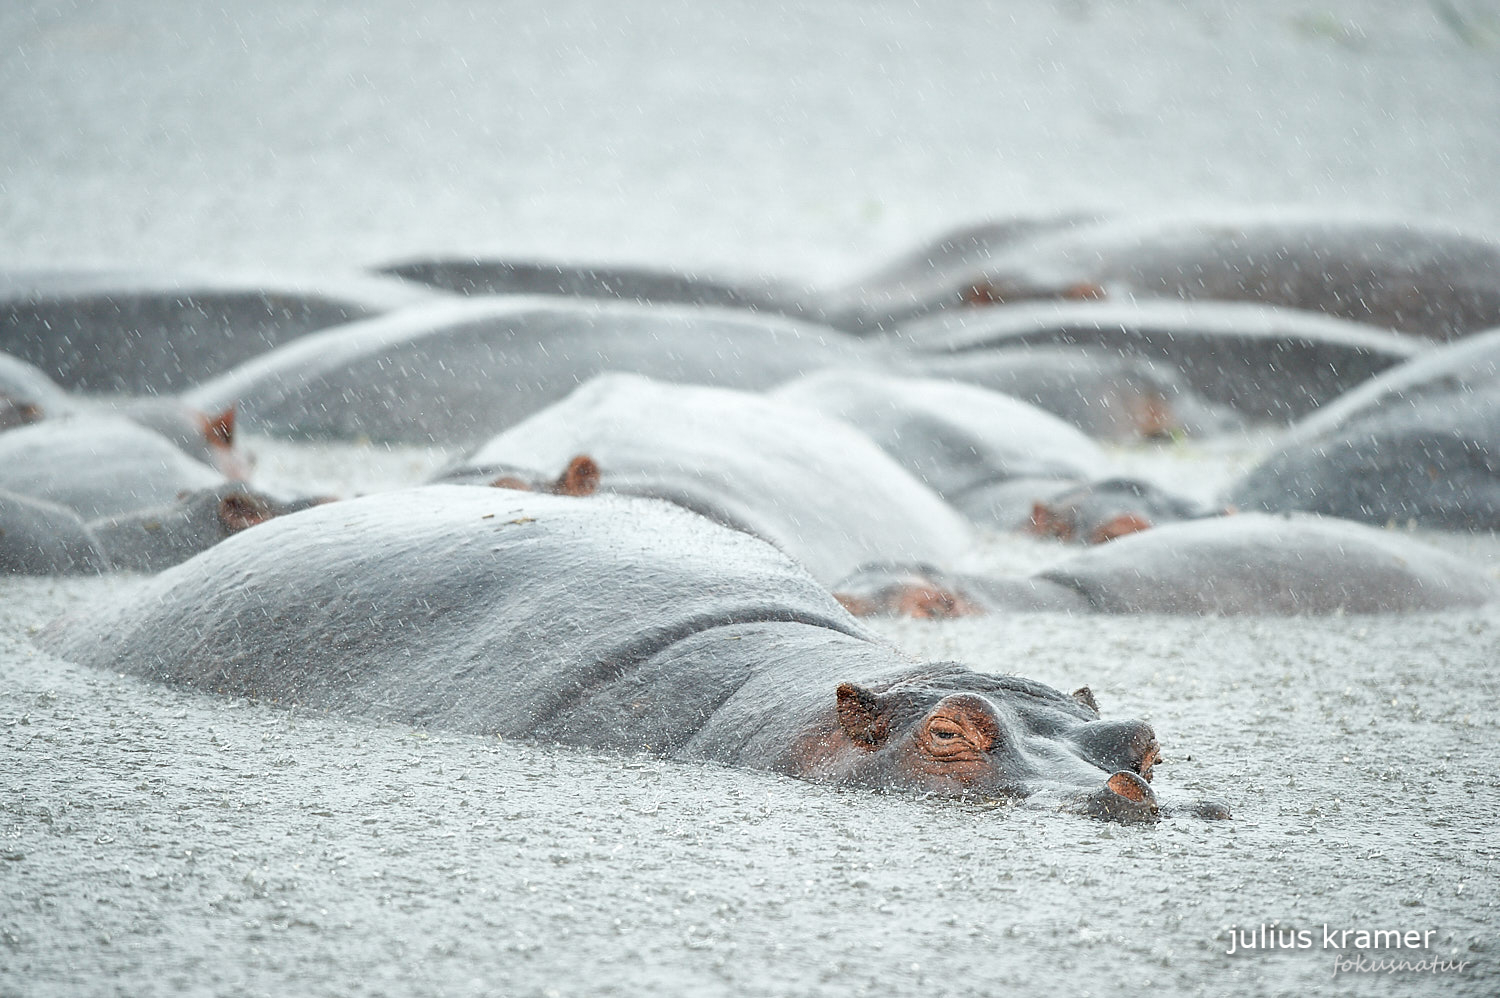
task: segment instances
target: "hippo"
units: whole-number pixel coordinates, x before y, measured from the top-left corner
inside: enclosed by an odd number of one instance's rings
[[[204,413],[172,397],[143,397],[118,402],[112,411],[168,439],[187,455],[212,467],[231,480],[244,481],[249,479],[254,463],[253,457],[239,445],[236,432],[237,414],[233,405],[217,413]]]
[[[53,575],[96,574],[112,571],[156,572],[185,560],[232,535],[276,516],[296,511],[325,500],[309,499],[285,501],[234,482],[187,493],[161,506],[87,521],[74,510],[56,503],[0,491],[0,574]]]
[[[1099,544],[1161,524],[1224,514],[1226,510],[1175,493],[1153,483],[1128,477],[1118,477],[1088,483],[1065,490],[1034,503],[1026,529],[1035,534],[1078,543]]]
[[[901,341],[923,356],[937,355],[956,367],[972,356],[1021,347],[1076,347],[1150,361],[1177,371],[1184,388],[1211,405],[1225,407],[1251,421],[1287,424],[1324,405],[1368,379],[1431,348],[1429,343],[1389,331],[1326,315],[1246,303],[1146,301],[1109,302],[1043,302],[977,311],[944,312],[902,327],[888,339]]]
[[[811,315],[803,292],[765,280],[742,284],[696,274],[639,266],[597,265],[468,258],[411,260],[374,268],[378,273],[469,296],[507,294],[542,295],[627,301],[643,304],[680,304],[737,308],[796,317]]]
[[[27,425],[39,421],[42,417],[41,409],[37,405],[0,393],[0,431]]]
[[[1272,453],[1227,488],[1224,499],[1241,509],[1316,512],[1379,524],[1412,522],[1428,527],[1453,530],[1500,530],[1500,330],[1493,330],[1428,353],[1386,373],[1293,427],[1276,445]]]
[[[79,514],[60,504],[0,490],[0,574],[41,575],[101,574],[110,568],[110,562],[93,533]]]
[[[886,330],[933,311],[983,309],[1033,300],[1114,301],[1153,298],[1250,302],[1321,312],[1436,340],[1450,340],[1500,323],[1500,243],[1446,229],[1369,221],[1289,218],[1246,219],[1125,219],[1049,227],[979,257],[955,260],[916,289],[907,284],[881,288],[877,275],[828,294],[825,322],[850,330]]]
[[[1484,606],[1497,598],[1497,582],[1476,565],[1399,534],[1333,518],[1248,513],[1165,525],[1093,548],[1028,577],[1014,578],[943,572],[928,566],[875,565],[866,567],[832,587],[843,605],[860,615],[899,615],[934,618],[991,612],[1060,611],[1082,613],[1216,615],[1313,615],[1418,612]]]
[[[0,434],[0,489],[64,505],[88,520],[164,505],[185,492],[218,486],[226,481],[224,474],[190,457],[165,437],[122,417],[95,415],[41,422]]]
[[[957,663],[912,663],[864,629],[806,572],[768,544],[663,503],[612,495],[586,498],[438,485],[373,495],[296,513],[248,530],[102,604],[48,626],[37,638],[46,649],[72,661],[202,690],[390,722],[765,770],[814,781],[977,800],[1015,799],[1122,822],[1146,822],[1174,812],[1227,817],[1222,805],[1171,802],[1151,786],[1159,743],[1144,722],[1102,720],[1087,689],[1071,696],[1020,677],[977,673]]]
[[[733,310],[510,296],[417,308],[314,335],[271,352],[183,394],[185,402],[210,413],[236,404],[245,425],[273,435],[364,439],[470,448],[555,401],[595,374],[607,371],[638,372],[669,381],[760,390],[821,367],[876,365],[886,352],[833,330],[780,318]]]
[[[921,481],[963,511],[965,496],[993,483],[1029,479],[1084,479],[1095,476],[1108,462],[1099,446],[1070,424],[1027,403],[974,386],[867,371],[824,370],[787,383],[772,392],[773,397],[806,406],[843,421],[860,430]]]
[[[37,421],[42,418],[61,414],[73,410],[74,404],[65,391],[34,365],[5,353],[0,353],[0,405],[10,409],[9,419],[0,411],[0,428],[7,428]]]
[[[1245,419],[1227,407],[1207,400],[1186,384],[1182,374],[1157,361],[1119,351],[1068,346],[1052,347],[1002,346],[954,353],[915,353],[903,359],[902,368],[915,375],[975,385],[1025,401],[1062,419],[1094,439],[1124,443],[1210,435],[1243,427]]]
[[[311,332],[442,297],[441,293],[392,279],[359,274],[318,282],[267,277],[136,273],[115,271],[0,271],[0,349],[34,365],[65,388],[86,392],[164,394],[178,391],[277,345]]]
[[[438,476],[441,481],[486,485],[515,468],[554,469],[584,454],[598,463],[600,491],[663,499],[766,540],[801,561],[816,577],[830,582],[871,560],[923,560],[951,563],[972,544],[971,528],[956,511],[854,428],[801,406],[733,389],[665,384],[638,375],[612,374],[595,378],[558,403],[498,435]]]

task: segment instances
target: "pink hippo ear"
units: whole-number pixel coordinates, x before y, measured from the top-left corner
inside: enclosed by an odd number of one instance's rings
[[[849,737],[868,746],[874,747],[884,740],[888,732],[890,717],[880,696],[865,688],[849,683],[839,684],[836,691],[838,720],[841,728]]]
[[[217,511],[219,520],[230,535],[272,519],[274,514],[264,502],[244,493],[231,493],[220,500]]]
[[[1089,542],[1096,545],[1105,543],[1123,536],[1151,529],[1153,525],[1149,518],[1135,513],[1122,513],[1097,526],[1089,535]]]
[[[217,415],[204,415],[200,417],[203,427],[204,437],[211,446],[226,450],[233,447],[236,417],[236,408],[232,405]]]
[[[590,495],[595,492],[599,485],[601,473],[597,464],[589,455],[581,454],[573,457],[567,468],[554,484],[552,490],[554,494],[580,497]]]

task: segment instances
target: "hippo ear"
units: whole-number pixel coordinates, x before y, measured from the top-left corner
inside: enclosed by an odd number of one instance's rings
[[[1090,687],[1084,686],[1072,692],[1071,696],[1073,700],[1093,713],[1098,717],[1100,713],[1095,698]]]
[[[233,447],[236,416],[236,408],[232,405],[220,413],[212,416],[201,416],[205,439],[212,446],[225,449]]]
[[[581,497],[590,495],[597,490],[600,479],[600,470],[594,460],[589,455],[579,454],[572,459],[567,468],[555,483],[552,490],[555,494]]]
[[[523,491],[532,491],[532,485],[517,475],[503,475],[489,482],[489,487]]]
[[[236,492],[225,496],[220,500],[217,511],[218,518],[228,533],[233,534],[271,519],[274,515],[269,507],[263,502],[247,494]]]
[[[838,720],[841,728],[850,738],[870,746],[878,745],[887,735],[890,717],[880,696],[865,688],[849,683],[839,684],[836,691]]]

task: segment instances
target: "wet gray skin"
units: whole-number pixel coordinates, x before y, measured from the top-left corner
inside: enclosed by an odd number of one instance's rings
[[[283,500],[235,483],[229,483],[183,495],[160,507],[87,521],[65,506],[0,491],[0,573],[32,575],[96,574],[111,571],[155,572],[182,562],[230,536],[279,515],[295,512],[326,500],[319,499]]]
[[[1068,346],[1003,346],[953,353],[914,353],[901,362],[913,374],[975,385],[1020,399],[1055,415],[1096,439],[1129,442],[1179,435],[1205,435],[1243,425],[1244,417],[1223,405],[1210,402],[1188,385],[1184,377],[1165,363],[1111,349]]]
[[[72,408],[72,403],[64,390],[50,379],[37,367],[7,353],[0,353],[0,399],[6,399],[16,409],[31,408],[36,418],[57,415]]]
[[[611,497],[581,499],[452,486],[432,486],[318,507],[248,530],[110,602],[57,622],[38,639],[50,650],[75,661],[205,690],[414,724],[768,770],[804,779],[947,796],[1020,798],[1120,821],[1154,821],[1162,808],[1142,777],[1150,777],[1156,740],[1144,723],[1100,720],[1085,690],[1072,697],[1021,678],[979,674],[955,664],[915,666],[869,633],[801,568],[768,545],[662,503]],[[1191,805],[1195,813],[1218,814],[1214,805]]]
[[[1171,492],[1153,483],[1131,478],[1109,478],[1064,490],[1034,503],[1027,528],[1034,533],[1076,543],[1097,544],[1162,524],[1222,514],[1223,510]]]
[[[929,367],[1018,348],[1071,347],[1150,362],[1172,370],[1181,387],[1169,399],[1185,394],[1228,409],[1243,419],[1286,424],[1328,403],[1372,377],[1419,354],[1429,343],[1389,330],[1319,313],[1256,304],[1209,301],[1134,300],[1032,303],[937,313],[905,324],[885,339],[909,345]]]
[[[870,565],[832,586],[840,601],[857,615],[938,618],[996,612],[1050,611],[1231,616],[1425,612],[1487,605],[1499,596],[1495,580],[1474,563],[1395,533],[1333,518],[1244,514],[1173,524],[1124,536],[1024,578],[948,572],[927,565]]]
[[[835,369],[814,373],[779,387],[772,395],[840,419],[864,433],[905,468],[951,502],[959,503],[965,494],[991,484],[1021,478],[1086,478],[1097,474],[1107,461],[1101,449],[1080,431],[1047,412],[1013,398],[975,386],[874,372]]]
[[[240,366],[184,395],[186,402],[211,413],[236,404],[245,425],[273,435],[474,446],[560,399],[594,375],[608,371],[640,372],[665,381],[760,390],[823,367],[877,365],[888,352],[826,327],[741,310],[508,296],[418,308],[308,337]]]
[[[739,282],[651,267],[455,258],[410,260],[376,268],[376,272],[466,295],[531,294],[627,301],[642,304],[683,304],[727,307],[799,317],[810,317],[809,293],[767,280]]]
[[[109,562],[92,531],[75,511],[55,503],[0,491],[0,574],[39,575],[94,574],[108,570]]]
[[[301,335],[439,297],[439,293],[397,281],[357,274],[322,282],[255,277],[206,277],[201,275],[115,271],[0,271],[0,349],[31,363],[62,386],[86,392],[166,393],[176,391]]]
[[[495,480],[495,468],[520,467],[556,474],[580,454],[597,461],[601,491],[663,499],[768,541],[798,560],[819,579],[830,583],[869,561],[910,560],[949,563],[961,556],[972,542],[972,528],[956,510],[853,427],[802,406],[757,394],[721,388],[665,384],[635,375],[611,374],[594,378],[561,401],[493,438],[445,473],[442,480],[487,485]]]
[[[1454,231],[1361,221],[1222,219],[1124,220],[1048,229],[975,260],[961,260],[917,293],[903,285],[884,289],[860,281],[864,294],[841,309],[830,308],[826,321],[847,329],[886,329],[939,310],[966,310],[1041,299],[1076,300],[1150,298],[1252,302],[1310,310],[1445,341],[1500,323],[1500,244]]]
[[[274,518],[327,502],[322,498],[284,500],[236,483],[228,483],[183,495],[167,506],[89,522],[88,526],[112,569],[154,573],[176,565],[236,534]]]
[[[1458,530],[1500,530],[1500,329],[1430,352],[1389,371],[1297,425],[1278,443],[1275,451],[1226,490],[1226,501],[1245,509],[1316,512],[1381,524],[1413,522],[1435,528]]]
[[[0,489],[52,502],[71,508],[87,520],[166,505],[185,492],[217,486],[227,481],[222,473],[192,458],[165,437],[123,417],[81,416],[74,418],[48,420],[0,434]]]

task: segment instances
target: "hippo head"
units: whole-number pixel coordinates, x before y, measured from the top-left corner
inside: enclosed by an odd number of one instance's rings
[[[1155,822],[1163,811],[1150,784],[1160,751],[1153,729],[1142,721],[1102,721],[1087,687],[1070,696],[1018,677],[983,675],[954,665],[874,688],[845,682],[836,691],[837,725],[845,743],[839,752],[841,776],[855,783],[943,796],[989,799],[1026,798],[1054,802],[1064,810],[1122,822]],[[1182,809],[1206,817],[1228,817],[1222,805],[1207,804]]]

